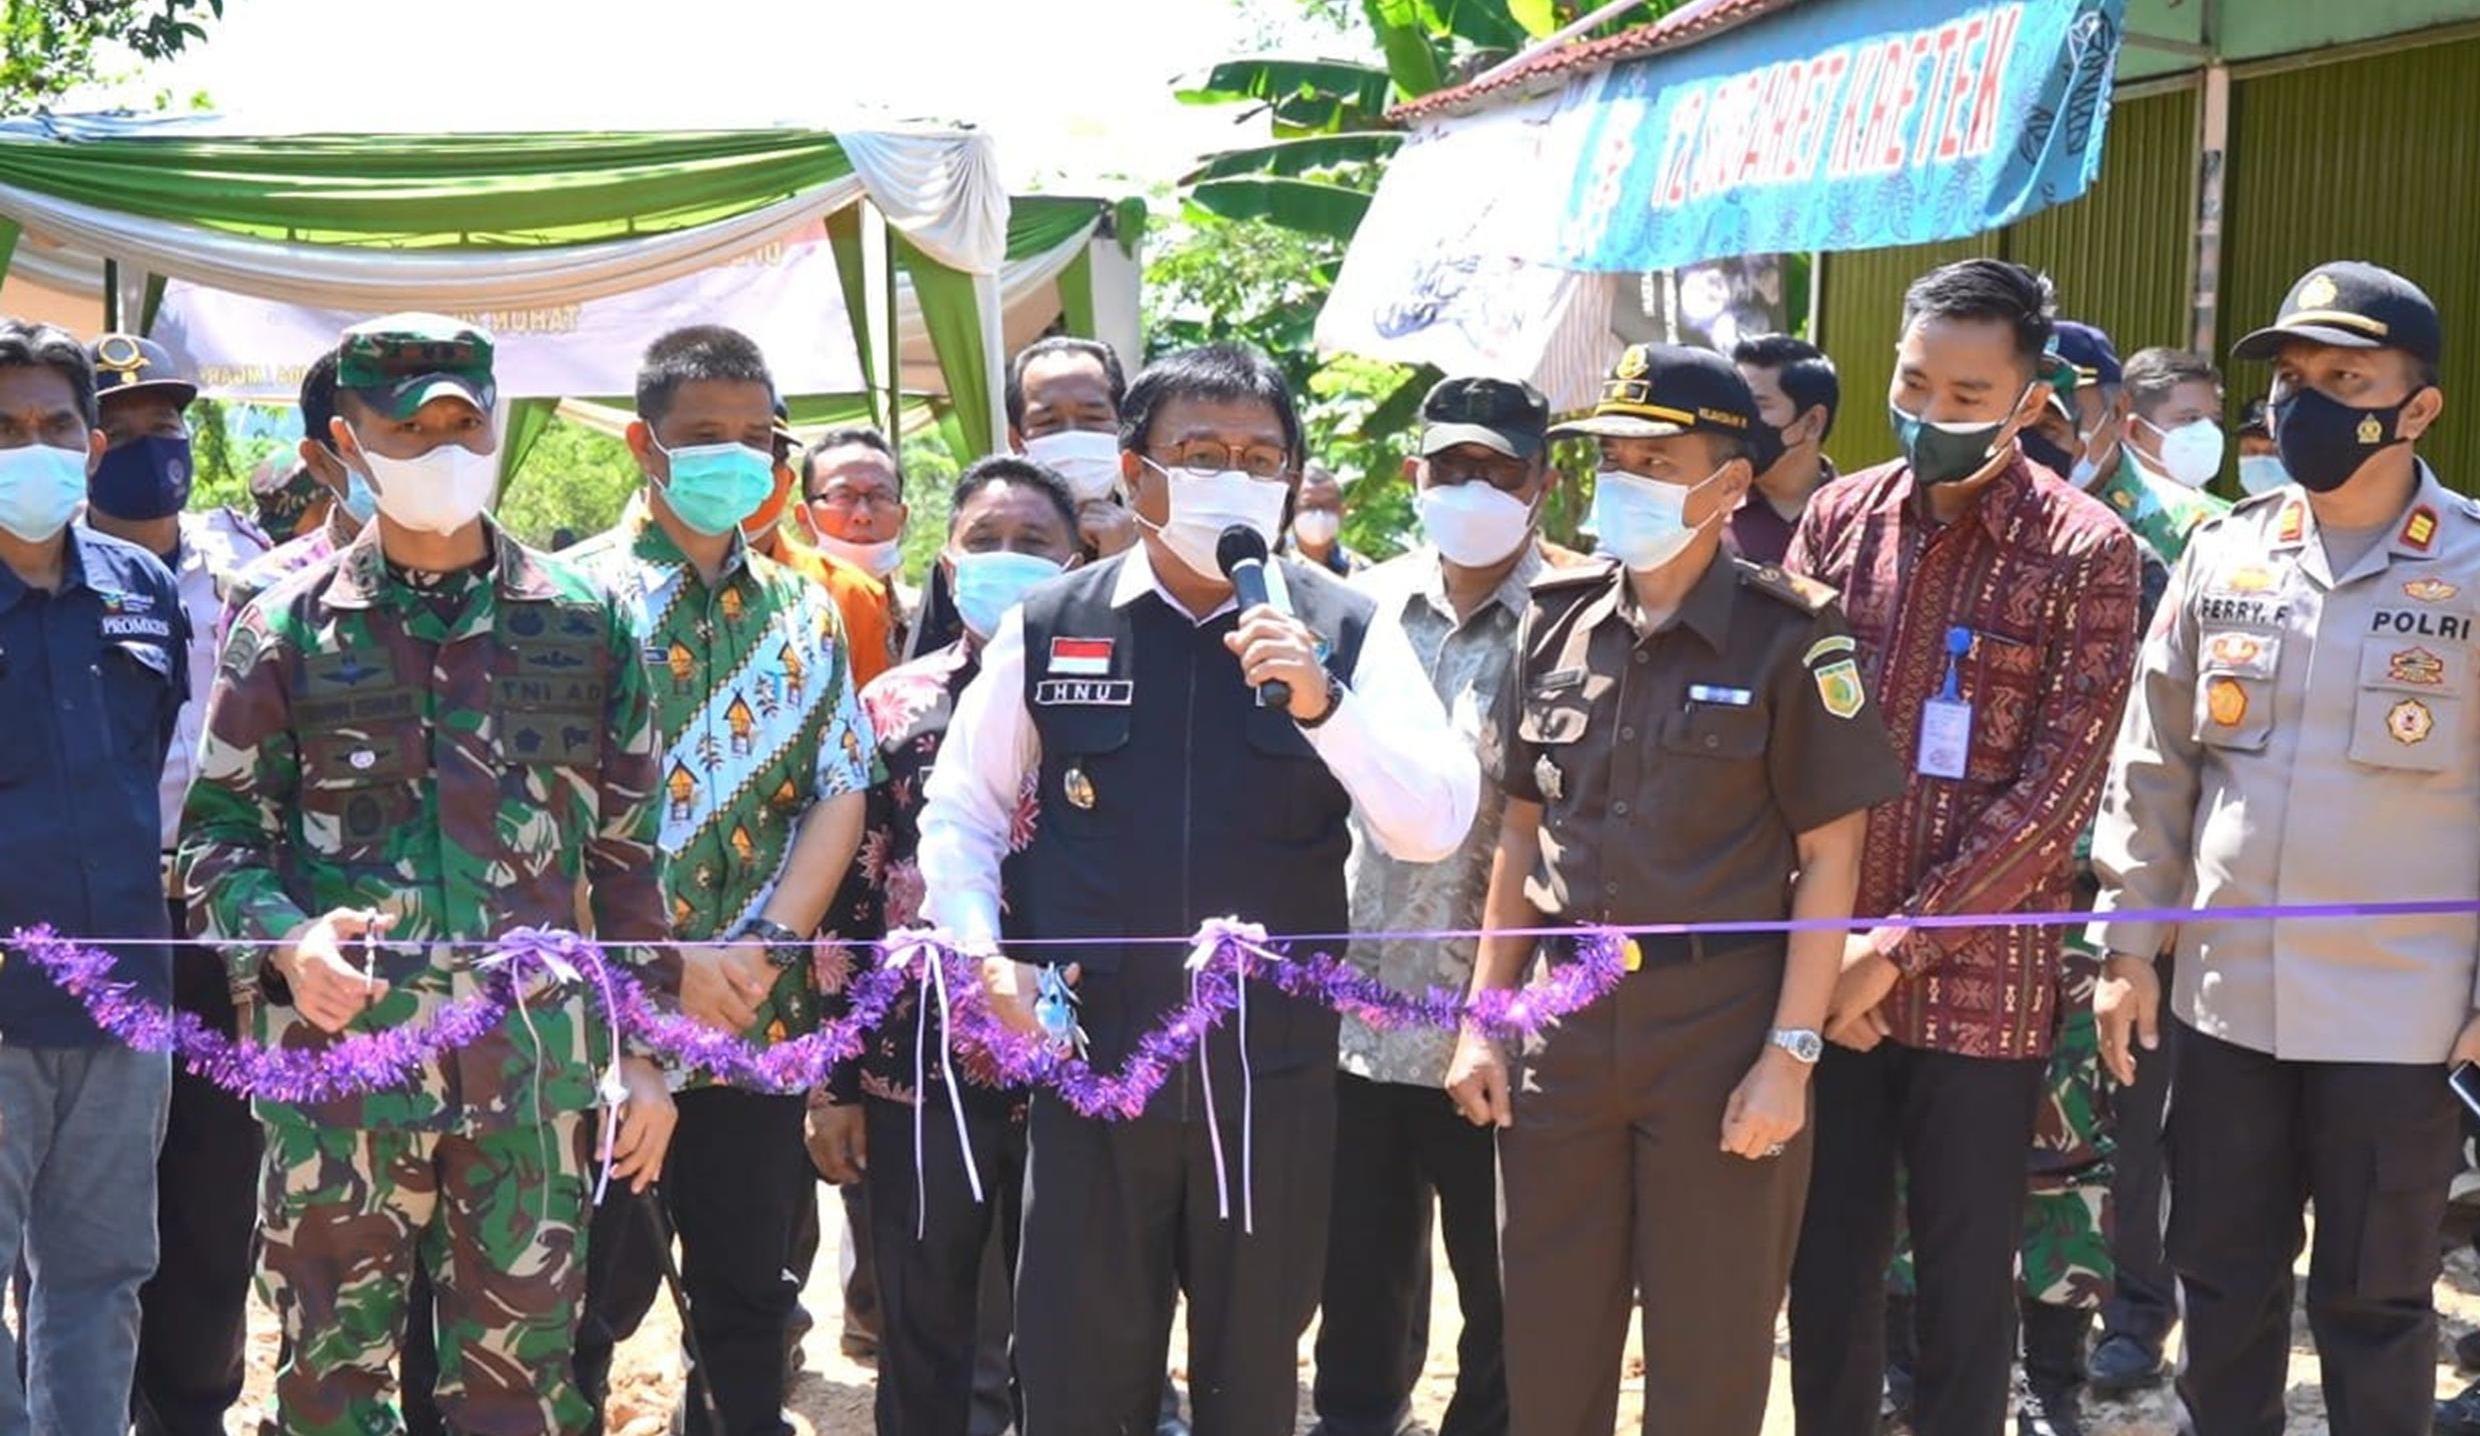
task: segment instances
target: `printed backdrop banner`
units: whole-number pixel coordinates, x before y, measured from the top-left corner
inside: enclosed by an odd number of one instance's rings
[[[2125,0],[1908,0],[1814,0],[1701,43],[1622,64],[1571,87],[1543,147],[1545,157],[1574,155],[1552,263],[1581,271],[1648,271],[1737,254],[1870,248],[1954,238],[1992,229],[2083,193],[2099,168]]]
[[[495,368],[501,394],[509,399],[619,396],[633,393],[639,357],[652,339],[684,324],[721,323],[739,329],[760,344],[782,393],[800,395],[855,393],[864,388],[835,264],[821,225],[813,221],[782,238],[715,266],[632,291],[548,307],[475,311],[460,316],[488,327],[497,339]],[[226,398],[293,400],[308,364],[335,344],[342,330],[370,315],[257,298],[175,280],[168,283],[152,336],[211,393]]]

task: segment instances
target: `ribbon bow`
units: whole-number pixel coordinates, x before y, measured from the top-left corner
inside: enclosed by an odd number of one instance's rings
[[[1204,973],[1218,957],[1229,956],[1236,993],[1236,1040],[1242,1075],[1241,1184],[1244,1233],[1254,1234],[1253,1177],[1253,1074],[1248,1041],[1248,971],[1253,957],[1276,963],[1283,956],[1270,947],[1265,927],[1231,917],[1210,918],[1201,923],[1187,963],[1192,1004],[1201,1003],[1200,986]],[[1215,1165],[1219,1218],[1227,1221],[1231,1214],[1226,1165],[1208,1047],[1200,1040],[1197,1060],[1207,1107],[1209,1142]]]
[[[518,1014],[533,1043],[535,1054],[535,1118],[541,1123],[541,1088],[545,1052],[527,1006],[530,970],[546,976],[556,985],[580,986],[590,973],[596,984],[605,1017],[608,1056],[596,1086],[601,1115],[600,1162],[593,1193],[594,1204],[601,1203],[612,1175],[617,1127],[628,1092],[620,1071],[619,1012],[608,967],[600,950],[581,935],[562,930],[528,927],[511,930],[496,949],[476,961],[476,971],[505,978]]]
[[[928,999],[935,995],[942,1023],[941,1062],[961,1156],[976,1204],[985,1200],[976,1162],[968,1139],[967,1122],[952,1059],[954,1035],[945,955],[955,950],[947,932],[929,926],[894,929],[880,946],[881,962],[896,972],[914,972],[916,982],[928,990],[917,994],[913,1121],[915,1146],[917,1241],[926,1233],[926,1170],[924,1124]]]

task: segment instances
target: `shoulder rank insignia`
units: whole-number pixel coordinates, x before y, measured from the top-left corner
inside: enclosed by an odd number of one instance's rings
[[[1775,565],[1750,565],[1743,563],[1739,571],[1749,585],[1806,612],[1814,613],[1831,603],[1837,596],[1836,590],[1813,579],[1787,571]]]
[[[2408,516],[2400,535],[2400,541],[2405,547],[2425,553],[2433,546],[2438,524],[2438,515],[2434,508],[2425,503],[2414,507]]]
[[[2304,537],[2304,504],[2294,496],[2287,501],[2278,518],[2275,538],[2278,543],[2300,543]]]

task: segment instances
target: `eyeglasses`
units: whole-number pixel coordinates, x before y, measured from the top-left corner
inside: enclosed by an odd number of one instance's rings
[[[835,489],[823,494],[808,497],[806,502],[840,512],[848,512],[866,508],[888,513],[903,508],[904,502],[900,496],[890,491],[859,491],[848,489]]]
[[[1529,485],[1532,475],[1530,467],[1520,461],[1510,460],[1489,461],[1443,456],[1428,461],[1431,481],[1436,486],[1455,486],[1477,481],[1509,493],[1519,493]]]
[[[1208,471],[1239,470],[1254,479],[1279,482],[1288,479],[1292,466],[1290,454],[1280,449],[1262,446],[1228,445],[1209,440],[1198,439],[1181,442],[1166,453],[1158,450],[1153,461],[1166,468]]]

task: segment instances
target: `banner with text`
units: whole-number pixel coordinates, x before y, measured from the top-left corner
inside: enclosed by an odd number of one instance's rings
[[[1555,262],[1582,271],[1647,271],[1739,254],[1866,248],[1955,238],[1992,229],[2082,194],[2098,171],[2126,0],[1918,0],[1892,8],[1877,0],[1815,0],[1684,49],[1624,63],[1571,89],[1544,154],[1573,156]]]

